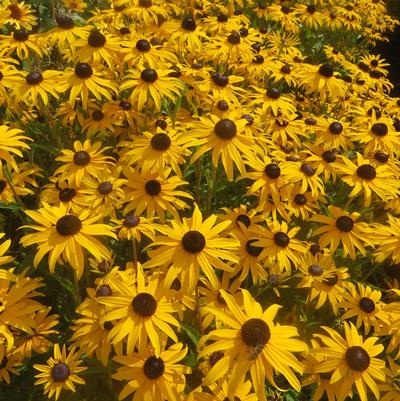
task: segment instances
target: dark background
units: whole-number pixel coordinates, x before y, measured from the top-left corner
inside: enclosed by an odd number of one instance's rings
[[[379,43],[372,52],[381,54],[384,59],[390,64],[389,71],[389,80],[393,83],[394,87],[391,93],[392,96],[399,97],[400,95],[400,26],[395,31],[389,35],[390,43],[384,42]],[[393,16],[400,18],[400,0],[389,0],[387,4],[388,4],[389,13]]]

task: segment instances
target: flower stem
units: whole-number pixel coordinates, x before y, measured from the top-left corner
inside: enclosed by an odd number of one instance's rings
[[[134,268],[137,273],[137,264],[138,260],[137,249],[137,243],[135,238],[132,238],[132,255]]]

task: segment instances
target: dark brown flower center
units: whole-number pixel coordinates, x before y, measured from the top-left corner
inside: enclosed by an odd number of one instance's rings
[[[271,98],[272,99],[279,99],[280,97],[280,91],[276,88],[269,88],[266,93],[267,97]]]
[[[72,200],[76,194],[76,190],[72,188],[63,188],[59,193],[59,197],[60,201],[64,202],[68,202]]]
[[[236,221],[237,225],[239,222],[241,223],[247,228],[251,225],[251,221],[249,217],[247,215],[243,214],[237,216]]]
[[[181,25],[182,28],[187,31],[192,32],[196,30],[196,23],[194,19],[190,17],[185,17],[182,22]]]
[[[91,77],[93,74],[93,70],[91,66],[89,64],[85,63],[78,63],[75,68],[75,75],[79,78],[83,79],[87,79]]]
[[[317,121],[315,118],[309,117],[305,119],[305,124],[309,125],[313,126],[311,125],[316,125]]]
[[[228,37],[228,42],[233,45],[237,45],[240,44],[241,38],[240,33],[237,31],[233,31]]]
[[[306,176],[310,177],[314,175],[315,174],[315,170],[310,164],[306,163],[302,163],[300,169]]]
[[[152,5],[152,0],[139,0],[139,6],[145,8],[150,8],[153,4]]]
[[[149,180],[145,185],[145,190],[148,195],[152,196],[156,196],[160,194],[162,188],[160,182],[156,180]]]
[[[331,151],[324,151],[321,156],[322,156],[323,160],[327,163],[331,163],[335,161],[336,159],[335,153]]]
[[[10,18],[12,19],[19,20],[23,17],[23,13],[19,6],[15,3],[13,4],[8,5],[7,9],[10,11]]]
[[[62,236],[71,236],[76,234],[81,230],[82,226],[82,224],[79,218],[75,216],[71,215],[67,215],[58,219],[57,223],[56,224],[56,229],[58,233]]]
[[[104,285],[100,285],[96,290],[96,297],[112,296],[112,290],[110,286],[106,284],[102,284]]]
[[[310,247],[310,253],[315,256],[316,254],[320,252],[323,253],[323,251],[321,251],[319,244],[312,244]]]
[[[132,108],[132,104],[128,101],[121,101],[119,104],[119,106],[122,110],[127,111],[128,111]]]
[[[170,289],[172,289],[176,291],[180,291],[182,287],[182,285],[181,281],[177,278],[175,278],[171,285]]]
[[[168,126],[166,121],[161,119],[157,119],[155,123],[155,126],[163,130],[166,130],[167,126]]]
[[[329,78],[333,76],[334,70],[332,65],[328,64],[324,64],[322,65],[321,65],[318,72],[319,72],[319,74],[327,78]]]
[[[374,159],[381,163],[387,163],[389,159],[389,155],[383,152],[376,152],[374,155]]]
[[[257,242],[257,239],[252,239],[246,242],[246,250],[249,255],[257,257],[260,255],[263,249],[264,248],[252,245],[255,242]]]
[[[149,52],[151,48],[151,44],[147,40],[143,39],[141,39],[136,42],[136,49],[141,52]]]
[[[217,108],[221,111],[227,111],[229,108],[229,104],[225,101],[223,100],[219,100],[217,104]]]
[[[263,64],[264,62],[265,61],[263,56],[259,54],[258,54],[253,58],[252,62],[255,64]]]
[[[307,198],[302,194],[296,194],[294,198],[294,202],[298,205],[301,206],[306,204],[307,200]]]
[[[327,277],[322,280],[325,285],[333,287],[334,286],[338,283],[339,279],[338,275],[334,272],[330,272],[332,273]]]
[[[359,306],[364,312],[368,313],[372,313],[375,309],[375,304],[373,300],[367,297],[362,297],[359,302]]]
[[[95,30],[91,32],[88,38],[88,42],[89,46],[96,48],[98,48],[103,47],[106,43],[106,38],[100,31],[96,30]]]
[[[61,15],[55,18],[58,26],[61,28],[66,30],[73,29],[75,25],[73,20],[72,17],[65,15]]]
[[[217,17],[217,21],[221,23],[223,23],[227,22],[229,18],[228,15],[224,14],[219,14]]]
[[[91,157],[89,153],[85,151],[78,151],[74,154],[73,159],[73,161],[75,165],[81,166],[85,166],[89,164],[91,160]]]
[[[189,231],[183,235],[181,242],[182,246],[188,253],[195,254],[200,252],[205,248],[206,244],[206,240],[203,234],[198,231]]]
[[[340,231],[345,232],[349,232],[353,229],[354,225],[354,223],[352,219],[348,216],[340,216],[336,221],[336,226]]]
[[[343,125],[339,122],[331,122],[329,126],[329,130],[331,134],[338,135],[342,133],[343,129]]]
[[[356,171],[356,172],[358,176],[359,177],[365,180],[373,180],[376,176],[376,171],[374,167],[370,165],[366,164],[359,166]]]
[[[153,83],[158,79],[158,75],[156,71],[153,69],[146,69],[141,72],[141,78],[144,82],[149,83]]]
[[[280,167],[276,164],[274,163],[270,163],[265,167],[264,171],[268,178],[272,179],[276,179],[280,177],[281,171]]]
[[[221,87],[223,87],[227,86],[229,82],[229,78],[226,76],[220,73],[215,73],[211,75],[211,77],[212,81],[217,85]]]
[[[248,320],[242,325],[241,330],[241,337],[244,343],[249,346],[253,347],[260,346],[265,346],[269,340],[271,335],[270,330],[268,326],[264,320],[257,318],[253,318]]]
[[[370,364],[370,358],[366,350],[360,346],[352,346],[346,351],[345,358],[348,365],[351,369],[360,372],[367,370]]]
[[[153,149],[160,151],[166,151],[171,145],[171,140],[169,136],[167,134],[163,133],[158,133],[152,136],[150,143]]]
[[[283,248],[287,247],[289,245],[290,239],[288,235],[286,233],[282,232],[278,232],[276,233],[275,233],[273,238],[276,245]]]
[[[309,4],[306,9],[309,14],[314,14],[316,11],[316,6],[313,4]]]
[[[164,372],[165,368],[164,361],[160,358],[155,357],[157,356],[151,356],[145,361],[143,369],[145,376],[149,379],[154,380],[162,376]]]
[[[104,113],[100,110],[95,110],[92,114],[92,119],[95,121],[101,121],[104,117]]]
[[[308,272],[313,276],[321,276],[323,272],[323,268],[319,265],[315,264],[313,264],[308,267]]]
[[[19,30],[15,30],[13,34],[13,37],[16,41],[23,42],[27,40],[28,40],[29,36],[28,32],[24,29],[17,29]]]
[[[218,121],[214,127],[214,131],[217,137],[224,140],[229,140],[235,137],[237,133],[237,128],[235,124],[232,120],[228,119],[223,119],[219,121]]]
[[[127,216],[126,216],[123,223],[125,227],[132,228],[137,226],[140,222],[140,217],[135,215],[129,215]]]
[[[156,311],[157,307],[157,302],[155,298],[151,294],[145,292],[141,293],[140,293],[134,297],[131,304],[132,304],[133,311],[137,314],[143,317],[149,317],[153,315]]]
[[[64,363],[60,362],[53,366],[51,373],[52,379],[56,382],[63,382],[67,380],[70,374],[70,371],[68,366]]]
[[[113,188],[113,184],[110,182],[103,182],[99,184],[97,190],[98,188],[98,192],[102,195],[106,195],[112,192]]]
[[[36,85],[42,82],[43,80],[43,75],[39,72],[31,72],[26,76],[26,80],[27,84],[32,85]]]
[[[110,321],[105,321],[103,324],[103,328],[108,331],[110,331],[114,326],[112,322]]]
[[[388,132],[388,128],[386,124],[382,123],[374,123],[371,128],[371,132],[377,136],[381,137],[385,136]]]

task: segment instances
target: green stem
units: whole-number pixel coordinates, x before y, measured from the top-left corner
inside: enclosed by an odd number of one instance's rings
[[[202,177],[201,158],[200,158],[195,161],[195,174],[196,178],[195,189],[195,200],[196,204],[199,204],[200,198],[200,186]]]
[[[206,202],[205,206],[205,210],[208,212],[210,211],[211,207],[212,198],[213,198],[215,190],[215,185],[217,170],[217,169],[211,162],[211,175],[209,183],[209,188],[207,194]]]
[[[135,238],[132,238],[132,255],[134,268],[137,273],[138,254],[137,256],[137,243]]]

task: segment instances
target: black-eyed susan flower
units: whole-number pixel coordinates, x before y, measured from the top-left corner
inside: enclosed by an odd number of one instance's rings
[[[384,361],[376,357],[384,350],[383,344],[376,344],[378,337],[370,337],[365,340],[358,333],[355,327],[352,323],[348,324],[344,322],[344,337],[339,334],[334,330],[328,327],[323,327],[327,334],[319,334],[315,336],[322,342],[324,346],[313,351],[328,358],[328,359],[317,366],[314,371],[321,373],[327,373],[332,372],[330,383],[334,384],[340,381],[342,385],[339,394],[339,399],[345,399],[351,392],[354,384],[361,401],[367,401],[367,389],[370,389],[377,400],[380,400],[380,392],[377,383],[385,380]]]
[[[37,378],[34,385],[39,385],[44,384],[44,392],[50,399],[54,396],[57,401],[63,389],[66,390],[76,391],[75,384],[85,384],[85,381],[78,374],[87,369],[86,367],[80,366],[79,354],[78,354],[73,347],[68,353],[64,344],[61,350],[59,344],[54,344],[54,356],[49,358],[46,365],[40,364],[34,364],[34,369],[40,372],[34,376]]]
[[[31,140],[28,136],[22,135],[23,131],[19,129],[15,128],[10,128],[5,125],[0,125],[0,160],[2,159],[11,164],[16,171],[18,171],[18,166],[14,159],[13,154],[18,156],[23,157],[21,149],[30,149],[29,145],[23,141],[26,140]]]
[[[145,106],[154,105],[157,111],[161,111],[161,101],[165,98],[173,101],[184,91],[184,85],[182,81],[177,78],[169,76],[175,71],[168,69],[157,69],[146,68],[141,71],[135,70],[130,70],[125,80],[120,87],[120,91],[131,89],[130,98],[131,102],[136,105],[138,111],[142,111]]]
[[[100,101],[104,98],[111,101],[114,93],[117,93],[117,84],[112,80],[105,77],[100,68],[96,66],[96,67],[83,62],[78,62],[75,66],[75,68],[68,68],[64,70],[63,76],[59,84],[58,89],[61,93],[70,90],[69,103],[74,106],[79,96],[82,102],[82,106],[86,109],[91,94],[93,96]]]
[[[255,94],[251,96],[255,99],[251,101],[251,105],[257,106],[261,106],[260,112],[264,115],[265,114],[275,116],[287,116],[292,115],[295,111],[295,107],[291,99],[287,97],[282,95],[280,90],[278,88],[272,87],[265,90],[260,88],[254,87]]]
[[[0,341],[0,382],[5,382],[6,384],[10,384],[11,380],[10,374],[18,375],[19,374],[17,369],[22,365],[21,361],[22,357],[16,354],[12,351],[7,351],[7,347],[2,343]]]
[[[218,383],[215,383],[208,386],[211,392],[194,392],[193,396],[194,400],[199,401],[224,401],[228,396],[228,385],[227,381],[222,380]],[[258,399],[256,394],[252,391],[252,384],[250,380],[247,380],[243,377],[237,387],[235,392],[235,396],[241,400],[246,401],[255,401]]]
[[[345,309],[345,311],[342,315],[342,319],[348,319],[356,317],[356,322],[355,324],[357,329],[363,326],[366,336],[370,331],[372,327],[375,333],[381,326],[389,324],[389,315],[384,311],[385,304],[380,300],[382,295],[380,291],[372,289],[371,287],[357,283],[357,288],[354,286],[350,287],[344,295],[344,299],[338,306]]]
[[[177,176],[170,176],[171,168],[167,168],[160,172],[145,172],[137,168],[133,169],[128,167],[123,169],[123,173],[127,179],[125,191],[127,204],[125,208],[126,213],[133,211],[136,215],[140,216],[145,210],[147,218],[152,218],[157,217],[163,222],[167,212],[174,216],[178,216],[178,210],[183,210],[189,206],[180,198],[192,199],[192,196],[186,192],[176,188],[188,183]]]
[[[341,157],[341,163],[335,163],[333,166],[344,182],[353,188],[348,197],[353,197],[361,193],[364,199],[364,206],[369,207],[372,201],[372,193],[376,194],[379,198],[385,201],[392,199],[398,194],[398,186],[394,180],[393,174],[387,165],[374,166],[370,160],[366,159],[358,152],[354,162],[346,157]]]
[[[142,216],[138,216],[133,214],[127,214],[119,220],[113,218],[112,222],[118,224],[113,228],[116,230],[117,234],[120,239],[126,239],[130,240],[134,239],[140,242],[143,236],[147,237],[153,241],[155,240],[155,227],[154,223],[150,220]]]
[[[32,34],[25,29],[21,28],[13,31],[11,35],[8,36],[4,35],[0,35],[0,51],[7,56],[9,56],[16,51],[17,56],[22,60],[28,59],[32,54],[36,54],[38,56],[43,56],[43,50],[38,43],[38,34]]]
[[[333,252],[341,245],[343,250],[343,256],[349,255],[352,259],[356,259],[356,248],[360,251],[362,255],[366,255],[365,245],[374,246],[369,236],[371,230],[367,223],[357,221],[360,216],[360,214],[356,212],[350,213],[340,208],[330,205],[328,208],[329,213],[332,217],[321,215],[317,215],[311,218],[312,221],[315,221],[326,225],[316,229],[313,233],[315,235],[321,235],[318,241],[321,247],[330,246],[330,251]]]
[[[20,28],[30,29],[37,24],[37,18],[34,13],[32,9],[30,4],[26,4],[24,1],[10,0],[4,0],[1,5],[4,7],[7,14],[5,20],[6,23],[12,26],[16,29],[22,29]]]
[[[60,180],[68,180],[73,185],[80,186],[82,182],[90,176],[100,179],[100,173],[105,166],[113,164],[113,158],[103,155],[107,148],[101,148],[101,142],[96,142],[92,144],[90,140],[86,140],[83,144],[79,141],[74,141],[74,152],[68,149],[64,149],[61,155],[56,158],[56,160],[65,163],[55,171],[55,175],[60,175]]]
[[[200,121],[196,121],[191,124],[191,134],[197,141],[197,143],[201,145],[192,157],[192,163],[208,151],[212,150],[212,164],[216,169],[220,158],[229,181],[233,181],[233,165],[235,165],[241,173],[245,172],[242,154],[251,157],[251,147],[254,143],[253,139],[246,136],[243,131],[247,122],[245,118],[238,119],[234,116],[229,115],[225,118],[221,119],[213,114],[208,117],[200,117]]]
[[[186,356],[188,349],[184,348],[182,343],[176,343],[167,348],[163,348],[160,353],[154,354],[149,347],[127,356],[123,355],[118,355],[113,359],[121,365],[113,376],[114,379],[129,382],[123,387],[118,398],[123,399],[134,393],[132,401],[140,399],[146,400],[151,397],[154,401],[162,401],[165,399],[172,401],[180,401],[186,382],[185,374],[191,373],[191,369],[187,366],[179,362]]]
[[[218,280],[214,269],[219,269],[230,272],[234,269],[222,260],[226,260],[235,263],[239,262],[236,253],[239,247],[239,243],[238,239],[221,237],[221,233],[229,226],[230,222],[226,221],[216,224],[217,219],[217,215],[212,215],[203,221],[202,215],[197,205],[196,205],[191,219],[183,218],[182,221],[176,220],[171,220],[171,226],[161,225],[155,228],[164,235],[157,237],[152,246],[162,245],[156,249],[149,252],[150,260],[144,264],[144,268],[150,268],[173,265],[175,269],[178,269],[183,286],[187,287],[189,292],[194,289],[198,280],[201,269],[215,288],[218,288]],[[173,273],[173,269],[169,269],[168,273]]]
[[[145,350],[151,344],[157,357],[160,355],[163,336],[167,336],[177,343],[178,339],[171,326],[179,327],[179,323],[173,316],[176,308],[167,297],[168,294],[163,289],[158,277],[152,277],[147,280],[140,266],[138,266],[137,273],[137,280],[135,285],[128,285],[122,282],[119,283],[120,295],[113,294],[105,296],[97,290],[97,300],[107,307],[107,312],[103,314],[100,320],[101,324],[109,321],[113,323],[113,327],[109,330],[108,340],[113,344],[117,344],[126,339],[128,354],[132,354],[136,348],[140,352]]]
[[[394,216],[389,214],[388,216],[387,225],[376,223],[372,225],[371,237],[376,245],[376,251],[375,255],[378,262],[382,261],[389,257],[396,263],[400,262],[400,218]]]
[[[236,394],[236,390],[246,373],[250,373],[255,392],[260,400],[266,401],[265,386],[265,378],[271,385],[276,385],[274,378],[274,373],[279,373],[283,375],[293,388],[300,390],[300,384],[293,370],[298,373],[303,374],[303,366],[292,353],[306,351],[308,347],[305,343],[292,337],[297,336],[297,329],[291,326],[276,324],[274,321],[280,306],[275,304],[263,311],[260,304],[255,301],[248,291],[242,289],[244,308],[240,307],[233,297],[221,289],[221,295],[226,302],[230,310],[230,314],[210,307],[210,312],[223,321],[227,328],[214,330],[204,337],[202,342],[209,340],[214,341],[210,344],[205,346],[200,352],[200,356],[208,355],[216,351],[220,351],[224,353],[222,357],[212,368],[203,380],[203,384],[207,385],[215,382],[230,371],[228,382],[228,397],[232,397]],[[284,357],[285,362],[281,363]]]
[[[93,236],[103,235],[111,237],[116,239],[115,234],[111,231],[111,227],[105,224],[95,223],[103,217],[99,215],[90,216],[90,210],[84,210],[78,216],[67,213],[64,206],[55,207],[44,205],[44,207],[37,210],[27,210],[26,213],[36,224],[22,226],[22,228],[30,228],[36,231],[35,233],[27,234],[21,238],[21,244],[25,247],[36,244],[38,249],[33,262],[35,268],[47,253],[49,253],[49,270],[54,273],[56,263],[68,262],[75,271],[76,276],[80,278],[83,272],[85,263],[84,258],[83,247],[98,259],[102,258],[107,259],[109,254],[108,248]]]

